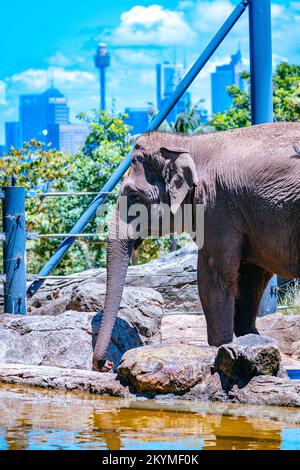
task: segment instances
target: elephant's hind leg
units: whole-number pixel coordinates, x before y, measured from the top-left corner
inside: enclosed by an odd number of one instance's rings
[[[249,264],[245,264],[240,266],[239,273],[238,290],[235,303],[234,332],[236,336],[242,336],[250,333],[259,334],[255,325],[261,299],[265,289],[272,275],[271,273],[257,266]]]

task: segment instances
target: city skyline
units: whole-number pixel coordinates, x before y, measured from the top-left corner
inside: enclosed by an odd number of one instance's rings
[[[41,4],[31,0],[29,7],[18,0],[13,5],[3,5],[3,16],[9,18],[18,10],[20,14],[13,27],[8,26],[10,22],[4,23],[0,33],[2,47],[0,53],[1,64],[0,73],[0,90],[6,85],[6,104],[0,104],[0,143],[4,143],[4,121],[17,121],[19,94],[40,93],[50,86],[51,80],[69,99],[72,123],[80,111],[88,112],[99,105],[99,82],[93,59],[97,42],[106,41],[112,56],[112,63],[107,74],[107,109],[111,110],[113,97],[118,111],[122,111],[127,107],[145,107],[147,101],[156,102],[155,63],[174,62],[174,56],[179,63],[190,65],[209,40],[237,2],[228,0],[202,1],[167,1],[153,2],[144,0],[138,1],[117,1],[110,4],[100,0],[90,0],[87,5],[73,4],[68,0],[59,3],[55,0]],[[300,50],[295,32],[300,23],[300,2],[272,0],[274,65],[282,60],[300,64]],[[206,99],[204,106],[210,110],[210,73],[219,65],[228,62],[240,42],[246,70],[248,66],[247,14],[226,40],[191,88],[194,102],[202,98]],[[46,17],[48,21],[40,21]]]

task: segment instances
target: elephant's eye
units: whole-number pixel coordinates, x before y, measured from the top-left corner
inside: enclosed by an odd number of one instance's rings
[[[131,193],[130,195],[130,199],[131,203],[137,203],[135,204],[141,203],[143,202],[142,198],[136,193]]]

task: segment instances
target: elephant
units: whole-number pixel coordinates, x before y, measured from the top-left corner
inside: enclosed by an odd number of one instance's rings
[[[149,208],[167,204],[173,215],[185,204],[202,204],[204,208],[204,244],[198,251],[197,273],[199,294],[206,320],[208,345],[217,346],[231,342],[234,335],[259,334],[256,328],[256,320],[262,295],[272,275],[276,274],[286,278],[300,278],[300,151],[300,123],[285,122],[261,124],[232,130],[190,136],[176,133],[154,132],[144,134],[137,138],[132,154],[132,163],[120,189],[120,196],[128,197],[128,207],[138,202]],[[129,219],[116,217],[111,225],[107,251],[107,289],[102,323],[94,349],[93,366],[96,371],[106,370],[111,366],[106,357],[126,278],[127,268],[132,252],[145,238],[133,238],[128,229]],[[171,222],[170,233],[175,229]]]

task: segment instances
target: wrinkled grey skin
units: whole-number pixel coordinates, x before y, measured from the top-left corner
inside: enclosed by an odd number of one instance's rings
[[[255,324],[261,297],[273,273],[288,278],[300,277],[300,160],[298,152],[300,140],[300,123],[273,123],[218,133],[188,137],[183,135],[163,133],[153,133],[142,136],[137,140],[130,172],[124,180],[121,193],[140,199],[148,205],[163,202],[170,204],[174,213],[178,206],[192,201],[205,203],[204,247],[198,253],[198,288],[207,323],[208,343],[217,346],[233,341],[233,333],[239,336],[251,333],[258,333]],[[107,274],[107,292],[104,310],[104,318],[94,353],[94,367],[101,371],[122,295],[129,258],[135,243],[131,240],[111,240],[108,245]]]

